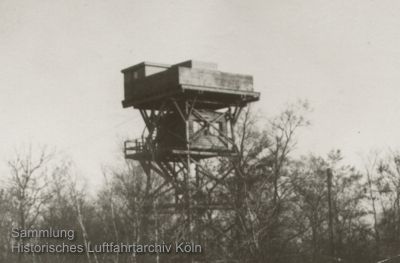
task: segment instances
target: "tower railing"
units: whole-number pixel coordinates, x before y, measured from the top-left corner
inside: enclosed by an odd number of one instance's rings
[[[148,153],[155,152],[159,144],[155,143],[155,137],[157,137],[153,134],[150,138],[142,136],[142,137],[132,140],[126,140],[124,143],[124,151],[125,157],[130,156],[137,154]]]
[[[124,142],[124,152],[125,156],[146,152],[147,150],[146,144],[146,140],[142,138],[138,138],[140,139],[130,140],[128,140]]]

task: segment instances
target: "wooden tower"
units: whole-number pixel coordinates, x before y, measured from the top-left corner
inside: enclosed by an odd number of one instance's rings
[[[234,128],[242,109],[249,103],[259,100],[260,93],[253,91],[253,76],[222,72],[218,70],[216,64],[189,60],[175,65],[170,65],[144,62],[122,70],[124,77],[124,99],[122,103],[124,108],[131,107],[140,111],[146,127],[140,139],[125,142],[125,157],[139,161],[146,173],[155,173],[162,177],[166,185],[173,187],[174,199],[169,204],[163,203],[162,209],[171,213],[179,213],[185,215],[189,234],[185,238],[192,238],[191,233],[194,227],[196,218],[201,217],[197,212],[203,209],[223,210],[228,208],[224,203],[214,203],[207,197],[220,182],[232,174],[232,170],[226,171],[222,174],[216,175],[211,173],[204,163],[205,159],[217,157],[234,157],[236,152]]]

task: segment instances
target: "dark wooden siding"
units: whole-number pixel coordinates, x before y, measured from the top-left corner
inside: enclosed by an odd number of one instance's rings
[[[226,139],[211,127],[201,130],[203,120],[192,114],[189,119],[190,148],[194,150],[204,150],[208,151],[227,150],[229,149]],[[186,149],[186,126],[184,121],[183,121],[178,113],[173,113],[163,117],[160,124],[157,139],[158,143],[161,148],[172,149]],[[221,115],[221,113],[203,110],[198,112],[204,120],[210,121]],[[228,136],[227,127],[227,123],[225,117],[222,117],[216,122],[212,124],[220,129],[220,131]],[[197,132],[195,128],[197,122]]]

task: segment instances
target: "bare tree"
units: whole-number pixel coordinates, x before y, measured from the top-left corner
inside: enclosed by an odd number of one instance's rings
[[[47,179],[50,167],[49,163],[53,157],[53,153],[49,152],[45,147],[41,147],[35,156],[35,154],[30,144],[28,147],[20,151],[16,151],[14,158],[7,162],[10,169],[11,175],[10,179],[8,183],[10,192],[12,196],[12,200],[17,210],[17,214],[16,221],[19,228],[26,229],[32,227],[40,215],[44,206],[51,196],[46,187],[48,182]]]
[[[400,152],[392,152],[386,157],[380,158],[378,168],[379,181],[376,182],[382,208],[382,219],[380,223],[380,227],[383,233],[381,238],[386,244],[384,248],[386,254],[392,255],[400,252],[399,248],[400,240]]]
[[[381,253],[380,250],[381,245],[381,241],[378,218],[379,214],[377,201],[380,195],[378,187],[382,178],[378,174],[379,157],[379,153],[375,152],[371,152],[364,162],[364,171],[366,176],[367,182],[367,186],[366,191],[369,199],[371,203],[371,210],[373,218],[373,230],[375,242],[376,252],[376,257],[379,258]]]
[[[13,224],[12,215],[12,207],[9,201],[10,197],[8,191],[4,188],[0,188],[0,262],[6,262],[10,253],[7,253],[11,250],[11,246],[12,242],[9,233],[9,229],[11,229]]]
[[[246,111],[237,126],[237,133],[238,157],[233,164],[236,174],[236,187],[231,190],[238,202],[235,206],[237,215],[236,225],[242,236],[237,237],[236,240],[243,240],[236,251],[240,251],[241,255],[245,255],[244,251],[248,251],[257,260],[261,262],[277,262],[278,255],[288,241],[295,237],[292,232],[289,239],[283,239],[279,236],[284,232],[280,228],[291,218],[288,213],[284,213],[286,201],[291,195],[290,177],[287,169],[290,162],[289,156],[296,146],[296,132],[302,127],[308,126],[309,122],[306,116],[310,109],[308,102],[300,101],[289,106],[276,117],[272,119],[266,129],[260,130],[256,124],[256,120],[250,111]]]

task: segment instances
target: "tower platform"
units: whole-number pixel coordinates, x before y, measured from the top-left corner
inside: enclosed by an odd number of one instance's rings
[[[248,103],[259,100],[260,93],[253,90],[253,76],[247,75],[230,73],[219,71],[216,64],[189,60],[184,62],[173,65],[145,62],[133,66],[122,70],[124,77],[124,99],[122,103],[124,108],[132,106],[139,109],[158,109],[164,100],[172,97],[177,100],[187,100],[196,99],[198,107],[213,109],[217,109],[230,106],[245,105]]]

